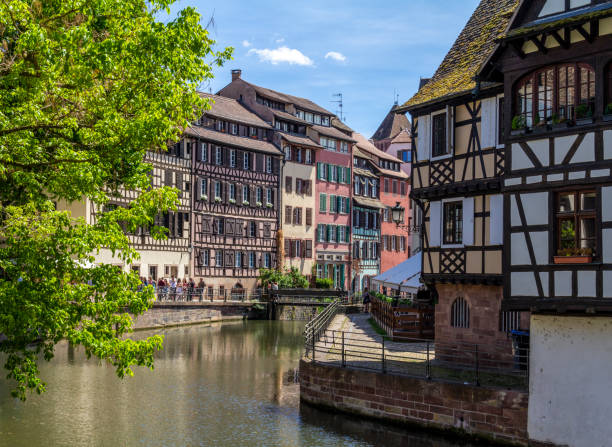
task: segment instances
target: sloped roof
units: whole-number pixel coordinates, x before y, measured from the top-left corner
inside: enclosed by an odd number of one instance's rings
[[[201,138],[208,141],[212,141],[221,145],[226,145],[238,148],[252,149],[253,150],[275,155],[281,154],[281,151],[273,144],[269,142],[229,134],[216,131],[198,126],[190,126],[185,132],[188,136]]]
[[[352,197],[354,201],[357,205],[372,208],[385,209],[386,207],[380,200],[372,198],[367,197],[357,196],[356,195]]]
[[[331,125],[336,128],[340,130],[346,132],[351,133],[354,131],[353,130],[341,121],[341,120],[334,116],[331,120]]]
[[[425,84],[410,100],[400,107],[401,110],[408,110],[417,106],[435,102],[471,91],[475,88],[476,84],[474,79],[482,65],[495,50],[498,44],[497,39],[503,35],[507,28],[510,21],[521,0],[482,0],[430,81]]]
[[[296,116],[289,114],[289,113],[277,110],[272,110],[273,115],[278,118],[296,123],[306,125],[310,125],[308,122]]]
[[[283,93],[249,83],[241,79],[241,81],[249,85],[260,95],[279,102],[287,104],[293,104],[299,108],[309,111],[332,116],[334,114],[307,99]]]
[[[404,129],[410,129],[410,124],[408,118],[403,114],[399,114],[395,112],[398,108],[398,106],[394,105],[384,119],[374,134],[371,138],[372,140],[377,141],[396,137]]]
[[[360,149],[368,154],[373,155],[379,158],[398,163],[403,163],[400,159],[379,149],[375,146],[360,133],[354,132],[352,137],[357,141],[356,146]]]
[[[390,144],[396,144],[411,143],[412,141],[411,133],[409,129],[406,129],[401,132],[395,137],[393,139]]]
[[[224,119],[262,128],[271,129],[271,126],[256,115],[248,110],[237,101],[233,99],[202,92],[198,92],[201,97],[211,99],[210,104],[212,109],[205,111],[205,115],[218,118]]]
[[[322,149],[322,146],[321,146],[310,138],[297,135],[294,134],[280,133],[281,137],[291,144],[295,144],[297,145],[311,147],[317,149]]]
[[[320,134],[326,136],[350,142],[355,142],[355,140],[341,131],[334,127],[330,127],[318,125],[312,125],[312,129],[316,131]]]

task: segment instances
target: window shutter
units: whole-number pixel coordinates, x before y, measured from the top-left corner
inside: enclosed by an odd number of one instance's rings
[[[292,177],[287,176],[285,179],[285,187],[286,193],[291,193],[292,191]]]
[[[496,97],[483,99],[481,102],[481,144],[482,150],[496,146],[497,123],[496,114],[497,110],[496,103]]]
[[[270,238],[271,236],[271,224],[269,223],[264,223],[264,227],[263,236],[265,238]]]
[[[322,164],[321,162],[317,162],[317,179],[322,179],[322,170],[323,172]]]
[[[326,194],[320,194],[320,210],[321,212],[325,212],[327,211]]]
[[[236,150],[236,164],[237,168],[242,169],[243,167],[243,157],[244,159],[243,151]]]
[[[286,257],[291,258],[291,240],[287,239],[285,239],[284,247],[285,255]]]
[[[431,134],[430,123],[431,119],[430,115],[425,115],[418,118],[418,126],[417,149],[417,154],[418,160],[414,161],[423,161],[429,159],[431,140],[430,136]]]
[[[311,259],[312,257],[312,240],[306,240],[305,243],[305,258],[307,259]]]
[[[503,195],[494,195],[490,197],[490,219],[489,223],[490,227],[490,245],[499,245],[503,244]]]
[[[292,220],[292,207],[290,206],[286,206],[285,209],[285,224],[291,224]]]
[[[332,170],[333,166],[328,164],[327,167],[327,180],[328,182],[332,182],[332,178],[333,178],[332,174]]]
[[[463,200],[463,245],[469,246],[474,244],[474,198],[470,197]]]
[[[446,134],[447,154],[454,154],[454,125],[455,121],[454,116],[454,106],[447,105],[446,110],[446,116],[447,120],[446,127]]]
[[[306,195],[310,197],[312,196],[312,182],[311,180],[307,180],[306,183]]]
[[[338,226],[335,228],[336,232],[336,238],[335,238],[338,243],[342,242],[341,237],[341,233],[340,226]]]
[[[274,157],[272,161],[272,174],[277,175],[281,174],[280,173],[280,164],[279,159],[278,157]]]
[[[198,178],[194,185],[195,189],[195,200],[199,201],[201,198],[202,179],[200,178]]]
[[[442,220],[441,209],[441,202],[430,202],[430,222],[429,247],[439,247],[440,245],[442,225],[441,218]]]
[[[265,155],[257,153],[259,154],[256,154],[256,168],[257,172],[264,172],[264,156]]]
[[[306,222],[305,222],[307,226],[311,226],[312,224],[312,210],[311,208],[307,208],[306,211]]]

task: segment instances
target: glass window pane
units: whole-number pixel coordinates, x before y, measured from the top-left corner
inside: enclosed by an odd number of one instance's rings
[[[573,219],[572,220],[566,219],[568,220],[560,220],[560,233],[561,231],[560,240],[560,249],[570,249],[576,247],[576,232],[575,223]]]
[[[589,192],[585,193],[581,193],[580,197],[581,197],[580,209],[583,211],[591,210],[595,210],[596,209],[597,201],[597,196],[595,192]]]
[[[571,212],[575,211],[575,196],[574,192],[569,194],[560,194],[559,199],[559,212]]]
[[[591,253],[589,254],[594,254],[596,246],[596,224],[594,218],[584,218],[580,220],[580,234],[581,232],[580,248],[585,249],[590,249]],[[582,253],[586,255],[590,253]]]

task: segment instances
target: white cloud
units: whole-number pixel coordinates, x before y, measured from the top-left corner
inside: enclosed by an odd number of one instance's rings
[[[311,66],[314,65],[314,61],[305,55],[300,51],[296,49],[291,49],[285,46],[283,46],[276,49],[253,49],[249,50],[248,54],[255,54],[259,56],[260,61],[265,62],[269,62],[274,65],[278,65],[280,63],[287,63],[291,65]]]
[[[325,59],[333,59],[340,62],[344,62],[346,61],[346,57],[342,54],[338,52],[334,51],[330,51],[325,55]]]
[[[242,45],[245,47],[249,47],[253,44],[247,40],[243,40]]]
[[[285,40],[285,39],[281,37],[281,38],[276,39],[275,42],[279,44],[284,42]]]

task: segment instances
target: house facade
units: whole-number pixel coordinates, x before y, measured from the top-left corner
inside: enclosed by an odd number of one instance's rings
[[[211,102],[211,109],[205,112],[202,118],[185,131],[184,145],[191,147],[193,170],[192,184],[194,188],[192,230],[193,260],[195,276],[204,279],[209,295],[224,296],[233,290],[252,289],[256,287],[260,268],[276,268],[278,257],[277,232],[279,228],[280,210],[279,185],[282,152],[272,143],[272,127],[233,99],[205,94]]]
[[[347,288],[350,263],[350,203],[350,178],[352,139],[332,113],[309,100],[251,84],[243,79],[241,70],[232,70],[232,83],[220,90],[219,95],[235,99],[261,118],[273,128],[273,140],[276,146],[282,148],[284,156],[281,187],[282,236],[278,241],[283,250],[284,266],[298,268],[302,274],[333,279],[335,287]]]
[[[488,82],[504,82],[504,102],[501,106],[505,155],[505,175],[503,193],[505,254],[502,262],[504,275],[503,308],[509,312],[531,311],[530,355],[530,392],[528,430],[531,440],[573,446],[608,445],[612,431],[605,415],[609,413],[609,398],[602,390],[609,388],[609,371],[612,367],[609,341],[612,335],[612,71],[612,3],[607,1],[561,1],[547,0],[522,3],[494,55],[483,67],[481,77]],[[585,420],[592,429],[585,429]]]
[[[191,158],[190,147],[181,142],[170,146],[167,152],[146,152],[145,161],[151,165],[151,186],[156,187],[176,187],[179,191],[179,202],[176,210],[156,217],[155,224],[168,228],[167,239],[158,241],[152,237],[148,228],[138,228],[134,231],[124,230],[132,246],[140,254],[140,259],[127,266],[121,259],[114,257],[111,251],[104,248],[94,255],[96,262],[118,266],[125,271],[134,271],[141,277],[151,278],[156,280],[161,277],[180,279],[192,277],[193,273],[190,263],[191,179],[190,180]],[[73,217],[83,217],[88,224],[94,224],[98,215],[106,210],[119,207],[128,207],[131,202],[137,198],[138,192],[120,188],[118,196],[114,196],[106,205],[99,206],[88,200],[70,203],[62,202],[57,203],[57,208],[71,210]]]
[[[498,110],[503,101],[504,88],[502,83],[477,84],[475,78],[481,65],[494,53],[496,36],[504,30],[517,6],[516,0],[482,1],[479,5],[431,80],[424,84],[416,95],[397,110],[411,112],[413,144],[412,152],[411,197],[422,212],[421,241],[423,254],[422,279],[438,296],[436,307],[436,341],[442,343],[473,343],[507,361],[511,360],[511,344],[507,332],[528,326],[528,319],[519,313],[501,311],[503,277],[503,198],[501,190],[504,161],[504,147],[498,136]]]

